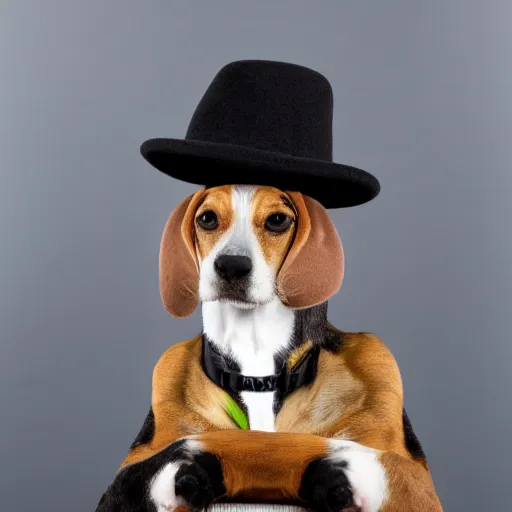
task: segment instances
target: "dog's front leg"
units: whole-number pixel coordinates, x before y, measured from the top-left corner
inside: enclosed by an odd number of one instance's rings
[[[383,503],[386,494],[384,468],[377,459],[377,451],[362,446],[360,451],[341,454],[341,447],[337,441],[316,435],[279,432],[266,432],[234,430],[210,432],[201,435],[199,441],[203,449],[217,457],[222,466],[225,495],[230,501],[249,502],[284,503],[301,505],[305,508],[325,512],[361,510],[365,512],[377,512]],[[359,445],[352,443],[351,448]]]
[[[176,442],[149,458],[126,466],[121,470],[98,506],[97,512],[168,512],[178,510],[202,511],[215,500],[228,501],[302,504],[306,508],[323,511],[358,510],[364,512],[396,512],[404,510],[427,512],[441,512],[442,508],[436,495],[428,470],[420,463],[391,452],[382,452],[351,441],[332,439],[306,434],[264,432],[241,430],[221,430],[188,437]]]
[[[186,437],[172,443],[152,456],[124,465],[102,498],[96,512],[167,512],[179,510],[196,511],[204,510],[213,502],[219,499],[244,502],[251,501],[281,503],[295,503],[303,501],[299,497],[303,474],[311,461],[328,454],[328,444],[326,439],[314,435],[274,433],[240,430],[220,430]]]
[[[323,511],[357,510],[363,512],[398,512],[404,510],[419,512],[443,512],[436,494],[430,474],[424,464],[393,452],[377,450],[355,442],[339,439],[331,439],[308,434],[278,433],[233,430],[209,432],[195,438],[202,452],[212,455],[220,462],[222,470],[222,485],[225,490],[224,498],[241,502],[248,501],[301,504],[306,508]]]
[[[145,512],[194,511],[205,510],[214,500],[226,501],[307,504],[300,496],[303,475],[311,461],[328,454],[329,447],[326,439],[318,436],[303,434],[272,433],[242,430],[219,430],[186,437],[171,444],[152,456],[123,466],[101,500],[96,512]],[[337,483],[344,485],[348,482],[338,478]],[[347,484],[344,488],[350,498],[350,490]]]
[[[217,498],[225,494],[222,471],[220,461],[214,454],[206,452],[197,438],[182,438],[172,443],[164,449],[145,459],[124,466],[117,474],[113,482],[102,496],[95,512],[167,512],[176,510],[183,505],[186,510],[198,511],[204,509]]]
[[[129,485],[136,485],[138,489],[144,488],[151,508],[133,508],[120,510],[195,511],[203,510],[215,500],[228,501],[300,504],[306,508],[324,512],[349,511],[378,512],[384,502],[386,491],[384,469],[378,460],[376,451],[354,443],[333,440],[309,434],[277,433],[237,430],[221,430],[191,436],[172,445],[147,461],[153,466],[146,470],[142,480],[134,481],[129,472],[135,465],[126,467],[124,495],[129,497]]]

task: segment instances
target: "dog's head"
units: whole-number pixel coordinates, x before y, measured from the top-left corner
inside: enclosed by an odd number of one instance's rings
[[[325,301],[337,292],[342,282],[344,265],[342,245],[334,225],[323,206],[315,200],[298,192],[287,192],[271,187],[230,185],[203,189],[188,197],[173,211],[165,227],[160,248],[160,290],[165,309],[174,317],[181,318],[191,315],[200,301],[227,301],[240,308],[253,308],[271,301],[277,296],[289,308],[311,307]]]

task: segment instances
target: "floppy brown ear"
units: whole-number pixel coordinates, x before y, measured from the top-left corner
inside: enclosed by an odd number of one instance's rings
[[[161,298],[166,310],[175,318],[184,318],[193,313],[199,302],[199,268],[195,249],[194,216],[200,201],[204,193],[204,188],[189,196],[182,201],[171,214],[164,228],[160,248],[159,262],[160,288]]]
[[[292,308],[302,308],[311,307],[327,300],[339,290],[342,282],[344,271],[344,256],[341,241],[333,223],[324,207],[314,199],[297,192],[287,192],[295,205],[297,216],[297,226],[294,241],[277,276],[277,284],[278,292],[284,304]]]

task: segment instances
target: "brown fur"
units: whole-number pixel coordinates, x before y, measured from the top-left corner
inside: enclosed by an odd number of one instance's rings
[[[255,194],[252,205],[252,216],[253,228],[266,260],[274,269],[277,272],[281,266],[294,236],[297,219],[294,210],[283,201],[283,192],[278,189],[271,187],[258,187]],[[293,224],[288,230],[282,233],[272,233],[265,229],[265,222],[269,215],[276,213],[282,213],[287,215],[293,219]]]
[[[414,460],[406,449],[402,419],[403,398],[401,377],[394,356],[376,336],[364,333],[340,333],[344,341],[340,349],[333,352],[321,350],[317,377],[310,387],[299,389],[286,398],[277,418],[275,433],[239,430],[223,408],[223,391],[207,379],[200,365],[201,336],[175,345],[165,352],[155,367],[153,378],[152,406],[155,417],[155,433],[152,441],[131,450],[121,467],[144,459],[166,447],[170,443],[184,436],[194,434],[207,450],[218,455],[222,463],[228,497],[238,499],[296,503],[302,471],[313,458],[328,453],[327,438],[347,438],[381,451],[380,459],[386,470],[390,497],[383,508],[383,512],[410,510],[442,512],[428,468],[419,460]]]
[[[207,231],[202,229],[195,224],[192,228],[193,232],[201,258],[205,258],[220,238],[232,225],[234,216],[231,199],[232,186],[228,186],[216,187],[210,190],[205,191],[204,195],[204,199],[198,208],[195,214],[196,219],[209,210],[214,211],[218,217],[219,225],[217,229],[213,231]]]
[[[341,354],[321,350],[319,361],[317,377],[310,387],[299,389],[285,401],[276,419],[276,430],[313,433],[326,437],[348,438],[353,441],[382,450],[392,450],[407,457],[403,436],[402,415],[402,405],[403,401],[401,379],[395,360],[389,351],[379,339],[369,334],[344,334],[344,345]]]
[[[206,450],[217,455],[221,460],[225,482],[229,497],[243,502],[262,501],[276,503],[296,501],[302,475],[309,461],[320,455],[328,455],[325,439],[318,436],[277,432],[269,435],[265,432],[253,431],[232,430],[211,432],[201,435],[200,439]],[[244,468],[240,470],[242,460]]]
[[[194,214],[204,194],[204,190],[200,190],[194,194],[185,198],[171,214],[164,229],[161,242],[159,260],[161,298],[165,308],[171,315],[177,318],[182,318],[190,315],[197,307],[199,300],[198,292],[199,276],[198,263],[195,254],[195,243],[193,237]]]
[[[416,461],[401,456],[391,451],[383,453],[379,458],[380,462],[385,468],[388,481],[388,489],[389,497],[386,503],[385,502],[380,512],[402,512],[413,510],[417,510],[423,512],[438,512],[442,511],[442,507],[435,491],[434,485],[429,471]]]

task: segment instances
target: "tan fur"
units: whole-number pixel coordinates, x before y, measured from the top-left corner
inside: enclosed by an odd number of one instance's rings
[[[156,453],[175,440],[186,435],[221,429],[235,429],[236,425],[224,409],[223,395],[224,391],[213,384],[206,376],[202,370],[200,362],[201,346],[201,337],[197,337],[186,342],[182,342],[172,346],[161,356],[153,371],[152,388],[152,407],[155,419],[155,434],[152,440],[146,445],[140,446],[131,451],[121,467],[134,462],[145,459],[148,455]]]
[[[307,465],[314,457],[327,454],[327,447],[324,439],[318,436],[283,433],[275,433],[268,437],[266,432],[233,430],[221,432],[211,432],[201,435],[200,439],[206,450],[219,456],[222,464],[225,481],[229,496],[244,502],[255,500],[278,503],[295,500],[301,477]],[[245,469],[240,472],[240,463],[243,459]],[[272,466],[267,462],[272,459]],[[250,480],[246,479],[250,473]]]
[[[311,386],[299,389],[286,398],[276,420],[276,433],[239,430],[223,408],[223,391],[208,380],[200,366],[201,336],[175,345],[165,352],[155,367],[153,378],[152,406],[155,417],[155,434],[150,442],[131,450],[121,467],[147,458],[181,437],[195,433],[207,449],[221,458],[228,498],[297,503],[301,472],[313,458],[328,453],[327,438],[346,438],[382,451],[380,459],[387,473],[390,498],[383,508],[383,512],[398,512],[404,510],[442,512],[427,465],[422,459],[414,460],[406,448],[402,418],[403,395],[401,378],[395,359],[387,347],[374,335],[363,333],[343,333],[336,331],[344,338],[341,348],[333,352],[321,350],[317,376]],[[293,354],[295,364],[300,358],[300,351]]]
[[[294,211],[283,199],[288,197],[281,190],[271,187],[258,187],[253,200],[251,216],[253,228],[265,258],[272,268],[277,272],[281,266],[287,253],[295,232],[296,219],[296,215]],[[289,216],[294,222],[287,231],[280,233],[273,233],[265,229],[265,222],[270,215],[276,213],[281,213]]]
[[[272,233],[265,229],[265,222],[269,215],[276,213],[283,213],[295,220],[295,212],[282,199],[287,195],[275,187],[257,187],[251,206],[251,218],[252,228],[258,240],[266,261],[277,271],[280,267],[286,255],[295,231],[294,223],[287,231],[281,233]],[[233,186],[229,185],[205,190],[202,201],[195,214],[196,220],[203,213],[210,210],[216,213],[219,223],[218,228],[213,231],[202,230],[196,223],[193,227],[197,248],[202,259],[206,257],[217,242],[230,228],[237,214],[232,207],[232,194]]]
[[[415,510],[422,512],[439,512],[443,510],[438,497],[435,491],[434,484],[429,471],[425,468],[419,469],[422,466],[417,462],[403,457],[393,452],[389,451],[383,453],[379,458],[381,463],[385,468],[388,481],[388,490],[389,496],[387,501],[382,507],[381,512],[397,512]]]
[[[232,206],[232,186],[228,186],[216,187],[204,192],[204,197],[195,214],[196,219],[201,216],[204,212],[210,210],[216,213],[219,224],[218,228],[213,231],[202,230],[195,222],[193,230],[199,252],[202,259],[206,258],[208,254],[221,237],[228,231],[233,222],[234,214]]]
[[[346,438],[381,450],[392,450],[405,456],[407,455],[404,442],[402,420],[402,405],[403,401],[400,375],[395,360],[389,351],[379,339],[369,334],[344,334],[344,347],[340,354],[322,350],[319,359],[317,376],[311,387],[299,389],[286,400],[276,419],[277,430],[305,432],[309,432],[328,437]]]
[[[313,347],[312,341],[308,340],[302,344],[298,347],[292,350],[288,357],[287,365],[289,370],[293,369],[307,354]]]

